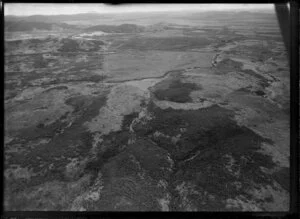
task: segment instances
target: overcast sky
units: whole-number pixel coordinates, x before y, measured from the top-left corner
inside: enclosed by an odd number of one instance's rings
[[[85,13],[89,12],[106,13],[119,13],[138,12],[161,11],[169,11],[198,10],[202,11],[223,10],[270,10],[270,11],[274,10],[273,4],[162,4],[135,4],[117,5],[95,4],[41,4],[43,3],[35,4],[7,3],[4,8],[5,12],[5,15],[17,15],[21,16],[36,15],[38,14],[43,15],[72,14]]]

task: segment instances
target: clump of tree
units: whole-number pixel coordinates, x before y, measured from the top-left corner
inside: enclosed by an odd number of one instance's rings
[[[66,39],[62,39],[61,44],[62,42],[62,46],[57,50],[60,52],[75,52],[79,50],[80,49],[79,46],[78,42],[76,40],[70,39],[64,38]]]

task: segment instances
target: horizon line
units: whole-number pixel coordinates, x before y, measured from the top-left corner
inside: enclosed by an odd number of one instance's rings
[[[38,15],[45,16],[65,15],[88,14],[101,14],[105,15],[109,14],[138,13],[167,13],[194,12],[233,11],[238,12],[242,11],[253,12],[274,12],[274,4],[198,4],[136,4],[112,5],[92,3],[86,4],[81,4],[69,3],[65,4],[49,3],[6,3],[4,6],[4,16],[14,16],[25,17]]]

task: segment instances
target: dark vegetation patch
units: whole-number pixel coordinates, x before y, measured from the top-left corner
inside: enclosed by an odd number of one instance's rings
[[[36,38],[37,39],[33,38],[35,39],[30,39],[29,42],[33,44],[42,43],[43,41],[43,40]]]
[[[68,123],[63,120],[70,114],[68,111],[67,113],[63,115],[57,120],[49,125],[46,126],[43,122],[40,123],[35,126],[28,127],[19,131],[19,133],[17,137],[24,140],[25,142],[30,141],[32,141],[41,138],[47,138],[52,137],[61,131],[67,124]],[[46,118],[44,122],[46,123],[47,122],[51,119],[50,118]]]
[[[162,189],[156,187],[156,183],[152,185],[152,181],[148,177],[143,180],[140,180],[138,175],[141,170],[138,163],[134,159],[134,155],[127,151],[123,151],[119,155],[112,158],[106,163],[103,166],[101,173],[103,173],[103,180],[105,185],[106,185],[102,191],[101,199],[88,208],[90,209],[101,210],[117,210],[154,211],[158,211],[160,208],[157,201],[157,198],[162,196]],[[132,205],[118,206],[121,197],[128,199],[132,202]]]
[[[278,182],[277,183],[281,185],[283,189],[287,190],[285,191],[290,191],[290,179],[291,181],[290,176],[290,169],[286,167],[285,168],[281,168],[280,170],[275,172],[275,173],[272,174],[274,179]]]
[[[79,96],[75,96],[68,98],[65,102],[65,104],[72,106],[74,110],[73,113],[76,113],[80,111],[84,111],[92,101],[90,97],[89,96],[81,95]]]
[[[133,127],[136,133],[141,136],[148,136],[161,147],[167,149],[174,157],[183,158],[192,150],[197,147],[197,148],[206,147],[208,141],[215,141],[216,137],[212,138],[210,135],[214,135],[213,127],[218,127],[221,129],[227,125],[233,123],[230,117],[233,116],[233,112],[222,108],[217,105],[207,109],[197,110],[174,110],[170,108],[165,110],[163,110],[157,107],[152,103],[149,107],[150,112],[153,112],[155,116],[147,125],[138,124]],[[165,139],[164,137],[154,137],[153,134],[157,131],[169,136],[175,136],[179,134],[182,134],[181,140],[175,145],[172,144],[169,139]],[[188,129],[182,133],[181,129]]]
[[[242,67],[242,63],[226,58],[227,59],[225,59],[221,61],[217,64],[218,73],[228,73],[234,71],[240,71]]]
[[[98,144],[105,145],[105,149],[103,150],[99,150],[97,153],[95,158],[88,161],[87,165],[85,167],[85,171],[83,172],[88,172],[92,173],[93,177],[92,181],[95,179],[98,173],[102,168],[104,164],[108,162],[111,159],[121,153],[127,144],[130,136],[129,132],[125,131],[120,131],[116,132],[113,132],[103,137],[103,142]]]
[[[13,89],[14,88],[5,88],[5,95],[5,100],[7,100],[11,99],[15,97],[19,94],[19,91],[16,90],[12,91],[14,90],[10,90],[9,89]],[[7,89],[8,89],[7,91],[6,89]]]
[[[125,42],[119,49],[124,49],[145,50],[160,50],[183,51],[187,50],[192,49],[202,48],[208,45],[209,45],[210,41],[206,38],[192,37],[165,37],[157,38],[143,37],[139,37],[141,38],[137,38],[131,39]]]
[[[122,126],[122,130],[130,131],[129,130],[129,128],[133,120],[138,117],[139,113],[137,112],[135,112],[128,115],[125,115],[123,119]]]
[[[286,68],[279,67],[277,70],[280,71],[286,71]]]
[[[253,182],[260,184],[270,184],[272,179],[270,176],[262,172],[260,167],[271,168],[275,166],[271,157],[257,152],[260,148],[262,142],[274,143],[268,139],[263,138],[247,128],[238,126],[232,118],[235,112],[217,106],[196,110],[174,110],[170,108],[165,110],[159,109],[153,103],[149,105],[149,111],[155,114],[155,118],[151,120],[145,125],[137,124],[134,129],[138,136],[146,136],[156,143],[159,147],[163,148],[169,152],[175,162],[175,169],[170,181],[175,186],[188,181],[192,182],[197,186],[218,197],[225,198],[235,197],[240,194],[247,196],[246,189],[251,187]],[[232,169],[237,172],[239,171],[241,175],[234,175],[224,167],[230,162],[223,157],[227,154],[231,155],[235,161]],[[175,143],[168,137],[157,137],[153,134],[157,131],[172,137],[181,134],[180,140]],[[242,190],[236,188],[233,182],[239,181],[242,185]]]
[[[258,79],[258,84],[259,84],[263,87],[267,87],[269,84],[267,79],[261,75],[257,73],[252,70],[248,69],[244,70],[242,72],[249,75],[254,77]]]
[[[76,40],[68,38],[64,38],[59,42],[63,45],[57,50],[60,52],[95,52],[99,50],[100,48],[100,46],[104,45],[104,42],[100,40],[88,40],[80,42]]]
[[[138,116],[138,113],[131,113],[133,114],[125,115],[122,124],[122,129],[121,131],[113,132],[107,135],[103,136],[103,141],[102,143],[98,143],[98,148],[102,148],[101,147],[100,145],[104,145],[106,147],[103,149],[98,151],[95,158],[90,160],[87,164],[85,168],[85,172],[91,172],[93,176],[93,181],[97,175],[97,174],[101,169],[105,163],[106,163],[111,159],[116,156],[119,156],[120,153],[125,150],[126,147],[130,138],[130,136],[129,127],[133,120],[134,119]]]
[[[237,92],[242,92],[247,93],[251,93],[251,87],[242,87],[244,88],[240,88],[235,91]]]
[[[42,55],[39,55],[35,57],[33,65],[33,68],[46,68],[48,63],[47,62],[43,57]]]
[[[21,45],[24,40],[13,40],[11,41],[5,41],[5,46],[7,47],[11,46],[12,47],[16,47]]]
[[[62,45],[58,50],[58,51],[63,52],[75,52],[79,51],[79,44],[76,40],[65,38],[61,40]]]
[[[89,209],[102,209],[104,210],[115,209],[117,202],[120,202],[115,198],[121,196],[126,197],[133,201],[133,205],[146,210],[153,209],[159,210],[156,199],[156,198],[161,196],[161,190],[156,187],[157,182],[156,180],[154,185],[151,185],[152,181],[149,175],[155,179],[159,179],[167,177],[166,172],[168,170],[163,170],[164,167],[170,167],[165,157],[167,153],[147,139],[138,139],[135,144],[131,144],[121,149],[119,145],[126,144],[127,138],[124,142],[120,142],[120,135],[129,134],[128,130],[112,133],[104,137],[104,141],[103,145],[107,145],[107,149],[103,152],[99,152],[97,156],[97,160],[90,161],[85,171],[94,173],[94,180],[98,173],[101,171],[103,179],[105,185],[110,185],[103,188],[101,199],[95,204],[98,206],[89,206]],[[144,181],[139,179],[139,174],[143,172],[142,167],[146,172]]]
[[[271,157],[255,152],[254,148],[258,146],[256,145],[248,144],[246,149],[244,151],[243,143],[251,139],[243,138],[239,143],[233,145],[233,147],[240,147],[240,152],[235,151],[235,154],[231,154],[235,160],[235,162],[231,168],[234,171],[239,172],[239,175],[235,175],[228,171],[225,166],[228,160],[223,157],[226,154],[230,154],[230,150],[226,148],[222,149],[223,144],[219,144],[215,147],[202,152],[196,157],[194,159],[182,164],[178,168],[179,170],[175,176],[178,184],[183,181],[192,181],[197,185],[203,188],[208,192],[224,199],[230,198],[234,198],[239,195],[243,195],[250,198],[246,191],[253,186],[253,182],[258,184],[267,185],[272,184],[272,177],[264,173],[260,169],[261,166],[268,167],[274,167]],[[242,187],[240,190],[232,183],[237,182],[241,183]]]
[[[100,145],[105,145],[105,149],[101,150],[98,151],[96,156],[95,159],[91,159],[87,164],[85,168],[85,172],[90,172],[93,174],[94,178],[97,176],[98,171],[102,168],[104,164],[114,157],[121,153],[126,147],[130,138],[130,136],[129,127],[133,120],[134,119],[138,116],[138,113],[131,113],[133,114],[125,115],[122,124],[122,130],[120,131],[110,133],[107,135],[103,136],[103,142],[98,145],[100,148]]]
[[[241,88],[236,90],[236,91],[241,92],[248,93],[252,93],[259,96],[264,96],[265,94],[265,92],[261,90],[251,91],[251,87],[244,87],[246,88]]]
[[[162,179],[166,180],[170,179],[169,178],[170,171],[169,173],[167,169],[171,167],[167,159],[167,151],[150,141],[145,138],[143,139],[139,139],[133,144],[128,145],[128,149],[129,153],[134,155],[140,164],[143,169],[145,169],[148,174],[154,179],[158,181]]]
[[[260,90],[256,91],[255,90],[255,94],[259,96],[264,96],[265,94],[265,92]]]
[[[154,91],[154,95],[155,95],[157,99],[162,100],[167,100],[169,101],[183,103],[188,102],[192,102],[192,100],[189,95],[193,90],[201,89],[196,84],[190,83],[183,83],[179,80],[173,80],[169,87],[165,89],[158,89]]]

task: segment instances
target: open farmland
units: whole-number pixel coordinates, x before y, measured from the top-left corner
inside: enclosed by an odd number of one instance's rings
[[[289,69],[287,54],[274,13],[254,13],[207,12],[202,14],[192,13],[149,14],[107,15],[87,14],[47,16],[34,17],[6,17],[5,24],[5,172],[4,208],[10,211],[287,211],[289,207]],[[25,26],[17,25],[18,19],[22,19]]]

